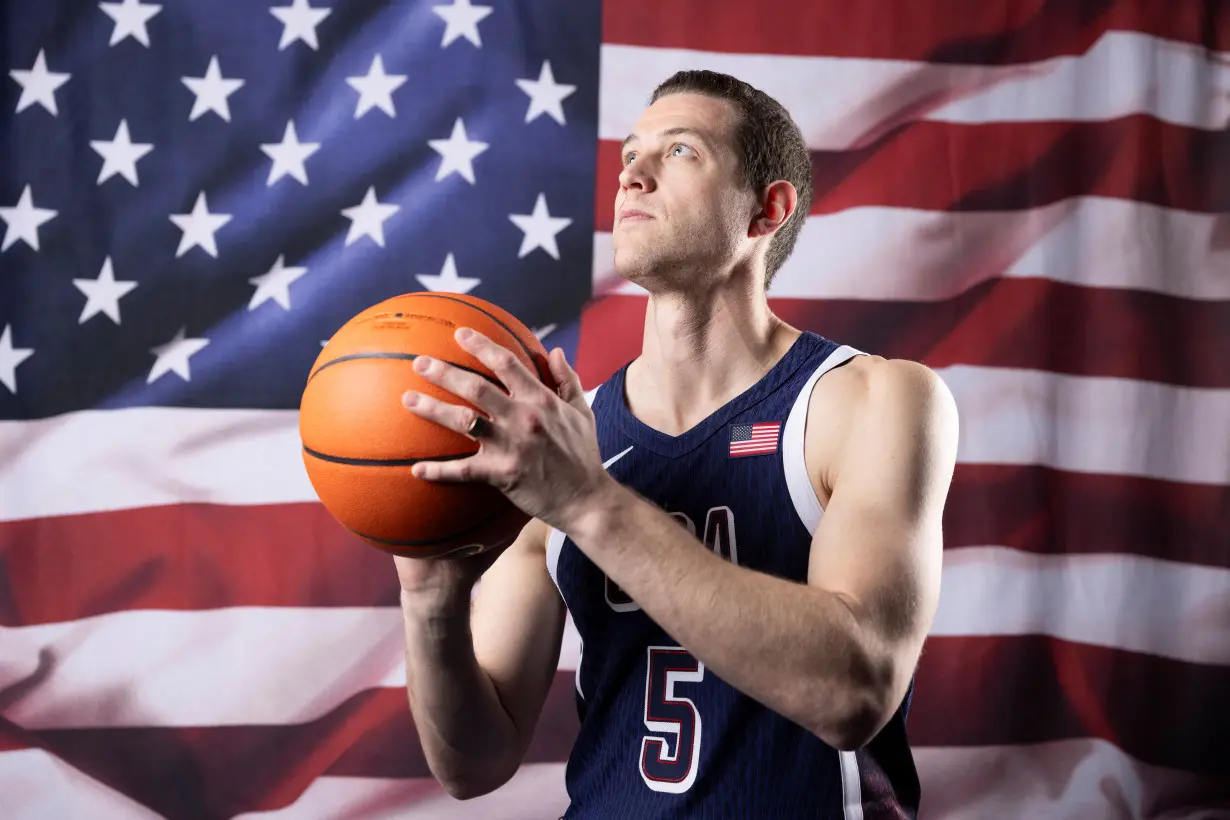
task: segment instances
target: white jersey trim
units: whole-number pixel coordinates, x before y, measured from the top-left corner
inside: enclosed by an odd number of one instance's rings
[[[546,550],[546,559],[547,569],[562,598],[562,589],[560,589],[557,574],[559,557],[565,540],[565,534],[553,528],[549,532]]]
[[[861,791],[861,780],[857,756],[854,751],[838,751],[839,757],[843,794],[843,820],[864,820],[864,815]]]
[[[809,533],[814,534],[819,524],[823,511],[806,466],[804,445],[808,408],[815,385],[821,376],[856,356],[868,354],[845,345],[834,350],[816,369],[802,388],[788,416],[782,438],[783,465],[787,486],[797,514]]]
[[[821,376],[858,355],[868,355],[848,346],[840,346],[827,357],[811,375],[801,390],[788,416],[783,435],[783,465],[788,489],[797,514],[809,533],[814,535],[823,514],[823,508],[816,493],[805,463],[805,433],[810,400],[816,384]],[[838,751],[841,776],[844,820],[864,820],[860,770],[856,753],[851,751]]]

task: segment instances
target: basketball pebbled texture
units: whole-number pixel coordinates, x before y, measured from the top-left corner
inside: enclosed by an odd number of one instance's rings
[[[412,293],[390,298],[355,315],[328,342],[313,365],[301,399],[300,428],[305,468],[322,504],[343,525],[375,547],[394,554],[431,558],[458,551],[475,552],[515,536],[529,518],[494,488],[482,483],[432,483],[415,478],[410,470],[417,461],[468,457],[479,447],[467,437],[415,416],[400,403],[405,390],[415,390],[450,403],[470,404],[421,378],[412,368],[416,356],[427,355],[473,371],[503,389],[493,372],[457,344],[453,336],[457,327],[471,327],[512,351],[529,370],[554,389],[544,346],[523,323],[499,307],[474,296],[434,293]]]

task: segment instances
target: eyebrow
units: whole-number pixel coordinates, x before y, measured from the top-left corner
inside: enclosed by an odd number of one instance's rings
[[[692,128],[679,126],[667,129],[658,134],[664,137],[685,134],[690,134],[706,142],[709,141],[705,134]],[[633,141],[639,141],[639,137],[634,133],[628,135],[623,141],[621,145],[621,154]]]

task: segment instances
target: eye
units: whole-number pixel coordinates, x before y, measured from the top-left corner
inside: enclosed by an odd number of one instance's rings
[[[622,165],[626,166],[630,163],[635,156],[635,152],[628,152],[623,156],[622,161]]]
[[[695,151],[688,145],[680,143],[674,145],[669,153],[672,156],[679,156],[678,152],[681,150],[686,151],[694,155]]]

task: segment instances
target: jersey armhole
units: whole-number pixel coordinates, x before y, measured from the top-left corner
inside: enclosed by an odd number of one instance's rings
[[[565,599],[558,578],[558,562],[566,537],[561,531],[551,527],[547,540],[546,557],[547,570],[560,595],[561,599]],[[576,691],[581,698],[585,698],[581,683],[581,670],[584,648],[583,642],[578,635],[578,651],[576,667],[574,674],[574,683]],[[599,391],[604,386],[605,382],[584,393],[587,405],[592,408]]]
[[[783,466],[787,487],[797,514],[809,533],[813,534],[819,525],[823,509],[811,480],[805,460],[805,438],[808,410],[815,385],[823,375],[857,356],[867,354],[854,348],[844,345],[837,348],[821,362],[800,391],[788,416],[782,438]]]

